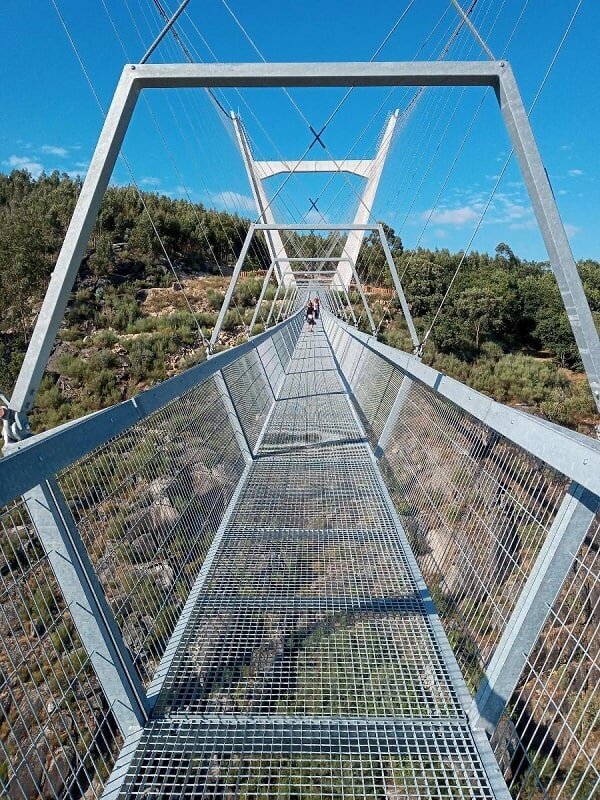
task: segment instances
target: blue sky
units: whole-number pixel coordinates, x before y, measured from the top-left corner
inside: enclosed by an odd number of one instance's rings
[[[427,90],[395,138],[375,204],[374,216],[391,224],[407,244],[459,249],[467,246],[510,148],[493,95],[477,89]],[[84,176],[103,118],[51,0],[1,0],[0,15],[3,43],[1,66],[0,171],[26,167],[34,174],[54,169]],[[437,57],[457,19],[448,0],[316,2],[226,0],[267,61],[369,60],[406,8],[407,13],[378,56],[379,61]],[[600,127],[600,3],[585,0],[531,118],[536,137],[577,258],[600,258],[598,131]],[[151,93],[139,103],[123,149],[139,187],[188,198],[251,216],[253,211],[248,182],[227,121],[202,89],[175,93]],[[124,62],[138,60],[162,25],[152,0],[55,0],[103,107],[107,108]],[[479,0],[474,17],[495,55],[501,55],[521,11],[523,16],[507,51],[527,106],[532,100],[578,0]],[[308,124],[319,130],[344,92],[340,90],[296,90],[291,93],[301,113],[280,90],[218,93],[224,106],[241,112],[258,158],[300,158],[312,140]],[[310,157],[345,157],[358,138],[352,157],[371,158],[388,114],[395,108],[405,109],[413,91],[355,90],[322,136],[328,151],[313,146]],[[516,164],[510,163],[472,247],[490,251],[503,240],[524,258],[545,258],[545,251]],[[257,61],[259,57],[222,0],[191,0],[178,28],[187,47],[199,61]],[[358,177],[293,176],[273,202],[280,220],[317,219],[309,197],[329,221],[351,221],[363,185]],[[449,58],[483,58],[466,29],[453,45]],[[156,62],[184,60],[180,48],[169,37],[151,59]],[[130,182],[129,170],[120,162],[112,179],[118,183]],[[271,195],[281,186],[281,179],[273,178],[267,187]],[[455,156],[470,127],[459,159]],[[176,1],[162,4],[173,11]]]

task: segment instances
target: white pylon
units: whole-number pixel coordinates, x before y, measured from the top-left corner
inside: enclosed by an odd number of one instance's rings
[[[231,115],[238,143],[246,169],[259,216],[258,221],[270,224],[277,224],[263,186],[263,181],[278,174],[288,173],[347,172],[367,179],[353,224],[367,224],[371,216],[372,207],[393,137],[399,114],[398,108],[389,116],[375,158],[371,160],[306,160],[289,162],[278,160],[263,161],[255,160],[239,117],[232,110]],[[339,262],[333,284],[348,289],[354,270],[365,231],[349,231],[343,250],[343,258],[352,260]],[[279,281],[287,285],[294,282],[293,271],[285,259],[289,258],[279,232],[273,230],[265,232],[270,257],[279,267],[276,272]]]

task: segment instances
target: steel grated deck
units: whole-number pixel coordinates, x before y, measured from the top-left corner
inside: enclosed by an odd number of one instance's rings
[[[403,537],[363,431],[354,414],[324,332],[319,325],[313,334],[302,333],[256,454],[194,596],[194,604],[174,646],[151,720],[121,769],[127,773],[118,795],[124,798],[303,798],[408,800],[414,798],[507,798],[503,782],[477,733],[470,730],[464,708],[466,692],[415,569],[415,561],[403,548]]]

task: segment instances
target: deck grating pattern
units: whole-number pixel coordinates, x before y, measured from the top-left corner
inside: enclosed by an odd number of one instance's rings
[[[154,713],[132,758],[122,796],[132,798],[253,798],[257,799],[346,798],[494,798],[449,670],[400,540],[371,452],[354,415],[324,333],[318,326],[314,333],[302,333],[257,452],[167,671]]]

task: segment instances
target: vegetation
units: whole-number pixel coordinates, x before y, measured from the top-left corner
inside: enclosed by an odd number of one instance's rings
[[[239,252],[249,221],[184,201],[144,192],[142,200],[133,187],[110,187],[103,202],[32,417],[33,428],[39,430],[121,400],[205,357],[199,328],[210,334],[224,295],[226,280],[213,275],[220,271],[227,275]],[[547,264],[520,260],[504,242],[491,255],[469,252],[436,321],[425,352],[425,361],[503,402],[520,404],[555,421],[588,430],[598,421],[556,282]],[[0,177],[0,391],[9,395],[81,186],[80,182],[57,172],[34,179],[22,169]],[[407,250],[391,228],[383,226],[420,334],[428,330],[463,255],[443,250]],[[223,328],[226,341],[239,341],[260,291],[260,280],[249,277],[239,285]],[[370,298],[376,319],[383,319],[379,335],[387,343],[411,350],[412,345],[397,302],[374,293]],[[375,288],[392,286],[378,235],[366,236],[357,267],[363,282]],[[578,266],[594,315],[600,315],[600,266],[594,261],[582,261]],[[288,234],[306,255],[324,252],[322,236]],[[170,258],[191,297],[192,311],[179,287],[142,204],[148,208]],[[250,252],[245,269],[266,267],[264,242],[260,238]],[[360,297],[350,294],[360,316]]]

